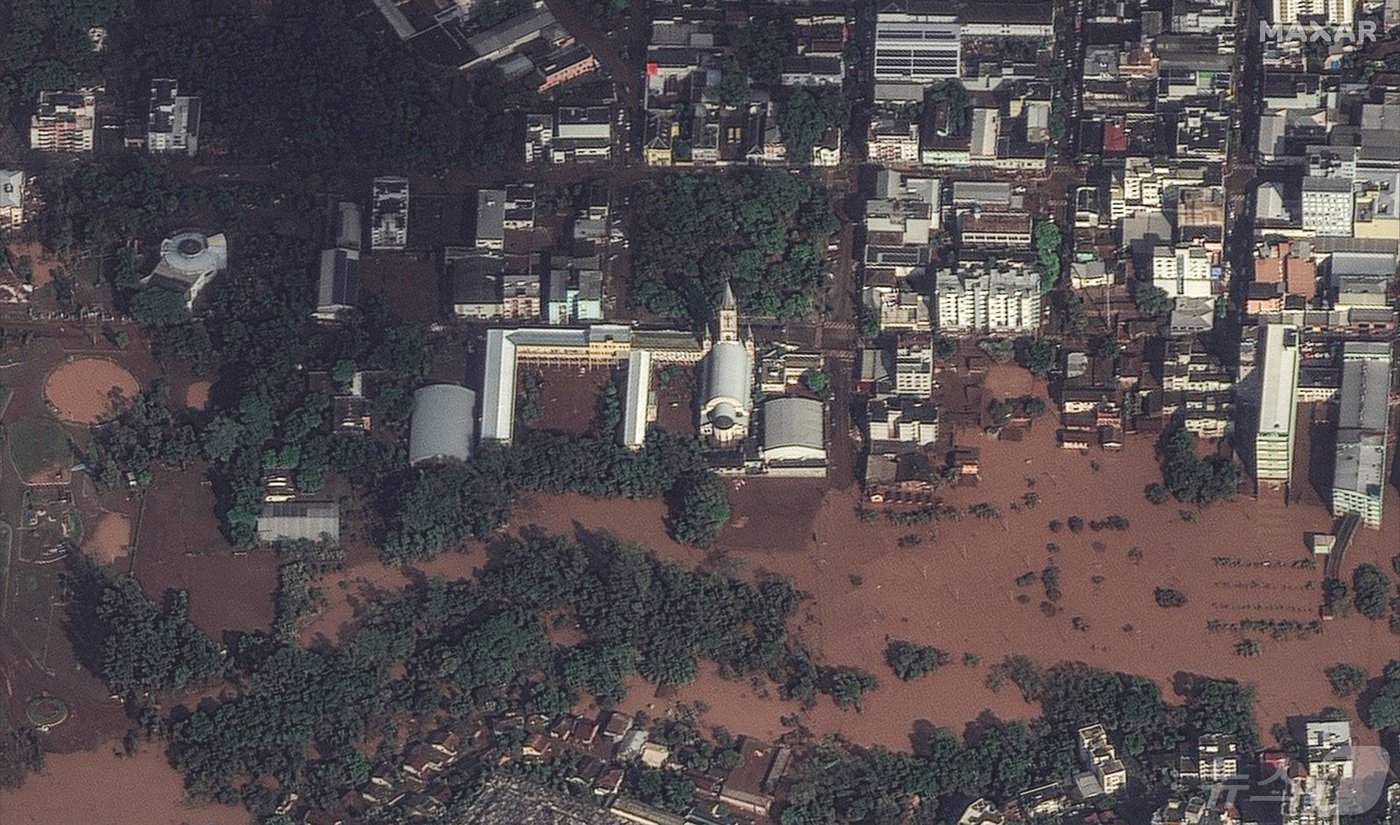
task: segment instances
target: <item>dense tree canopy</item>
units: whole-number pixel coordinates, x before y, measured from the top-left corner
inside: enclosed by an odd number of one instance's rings
[[[778,110],[778,123],[785,147],[787,160],[792,163],[805,164],[813,162],[813,149],[829,128],[834,127],[843,132],[850,126],[850,101],[839,88],[822,87],[815,90],[800,88],[793,92]]]
[[[826,192],[805,179],[779,170],[752,170],[723,175],[684,173],[669,174],[641,192],[638,205],[631,292],[633,299],[658,314],[702,325],[712,321],[726,282],[732,283],[743,314],[795,318],[811,310],[814,293],[826,282],[826,238],[839,227]]]
[[[1196,438],[1183,427],[1178,426],[1162,436],[1158,448],[1164,487],[1182,503],[1205,505],[1234,496],[1241,476],[1240,466],[1234,461],[1220,456],[1198,457],[1195,451]]]
[[[460,106],[444,93],[440,80],[404,47],[374,38],[351,17],[349,4],[341,0],[310,0],[277,5],[265,19],[215,5],[207,15],[181,14],[141,21],[141,34],[133,43],[143,76],[179,77],[182,89],[203,97],[204,128],[216,142],[249,159],[284,159],[293,164],[386,163],[410,165],[443,163],[460,158],[485,163],[501,160],[510,131],[503,117],[503,94],[493,82],[470,103]]]

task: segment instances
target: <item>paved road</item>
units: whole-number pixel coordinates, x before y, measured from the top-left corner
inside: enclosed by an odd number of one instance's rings
[[[631,66],[619,53],[616,40],[599,31],[592,19],[583,13],[569,0],[546,0],[546,4],[556,18],[574,37],[591,51],[610,78],[623,87],[623,104],[633,110],[640,105],[638,90],[641,65]]]

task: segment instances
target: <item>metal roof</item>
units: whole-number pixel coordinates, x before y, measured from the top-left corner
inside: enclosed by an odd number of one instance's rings
[[[814,399],[798,397],[782,397],[767,401],[763,408],[763,445],[765,454],[781,448],[799,448],[809,450],[824,451],[824,403]]]
[[[1296,410],[1296,390],[1299,368],[1298,329],[1292,325],[1270,324],[1264,327],[1263,342],[1263,372],[1260,411],[1259,433],[1286,433],[1293,429]]]
[[[323,537],[338,541],[340,529],[338,504],[331,502],[277,502],[264,504],[258,515],[257,524],[258,536],[261,541],[268,542],[291,540],[319,540]]]
[[[423,387],[415,392],[410,434],[409,455],[410,464],[436,459],[453,459],[464,461],[470,457],[474,433],[476,394],[469,389],[453,384],[437,384]]]

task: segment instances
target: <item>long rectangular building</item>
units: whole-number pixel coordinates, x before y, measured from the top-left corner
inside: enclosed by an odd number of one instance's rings
[[[1343,347],[1342,381],[1339,396],[1338,424],[1331,507],[1335,516],[1356,513],[1368,527],[1379,529],[1381,524],[1389,414],[1387,403],[1391,382],[1392,355],[1388,341],[1348,342]]]
[[[491,329],[487,334],[481,404],[481,440],[488,442],[510,443],[514,438],[517,371],[520,362],[547,364],[612,365],[629,359],[636,351],[646,351],[647,357],[638,365],[649,373],[653,363],[696,363],[707,351],[694,336],[679,330],[635,330],[626,325],[601,323],[582,328],[544,328]],[[640,415],[630,410],[624,411],[624,442],[632,447],[630,435],[637,432],[644,440],[646,417],[644,409]],[[629,387],[628,399],[645,405],[648,395],[639,388],[635,395]]]
[[[1288,482],[1291,476],[1292,460],[1296,434],[1297,392],[1300,362],[1298,328],[1292,325],[1268,324],[1263,329],[1261,398],[1255,444],[1256,480]]]

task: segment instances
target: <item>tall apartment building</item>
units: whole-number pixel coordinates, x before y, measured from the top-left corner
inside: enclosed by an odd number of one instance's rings
[[[1337,237],[1351,237],[1353,233],[1353,213],[1355,205],[1352,182],[1342,178],[1308,176],[1303,179],[1301,200],[1302,228],[1320,236]]]
[[[193,157],[197,152],[201,105],[200,97],[179,95],[177,80],[166,78],[152,79],[147,134],[147,150],[153,153],[181,152]]]
[[[95,130],[95,92],[90,89],[71,91],[40,91],[37,107],[30,123],[30,147],[36,151],[80,153],[93,151]]]
[[[913,14],[902,12],[882,12],[877,15],[874,50],[874,75],[876,83],[931,84],[943,79],[956,78],[960,75],[961,27],[955,16],[944,14]]]
[[[1333,515],[1356,513],[1369,528],[1380,529],[1384,494],[1388,421],[1387,400],[1391,382],[1392,359],[1389,341],[1363,342],[1344,343],[1332,496]]]
[[[1163,290],[1171,297],[1210,297],[1213,293],[1214,281],[1212,277],[1213,264],[1210,252],[1201,246],[1181,246],[1175,247],[1160,245],[1154,249],[1152,262],[1154,286]]]
[[[1256,480],[1286,482],[1290,480],[1296,431],[1297,391],[1300,362],[1298,327],[1286,324],[1267,324],[1263,330],[1261,399],[1255,445]]]
[[[1040,316],[1040,289],[1038,273],[1022,264],[1006,261],[959,262],[955,269],[946,269],[937,273],[935,287],[936,329],[952,332],[1033,332],[1038,328]]]
[[[1327,25],[1348,25],[1353,23],[1356,0],[1272,0],[1272,22],[1293,23],[1304,17],[1319,18]]]
[[[894,390],[896,394],[926,398],[932,395],[932,380],[934,364],[934,353],[931,345],[927,341],[919,343],[904,343],[896,348],[894,377],[895,381]]]

